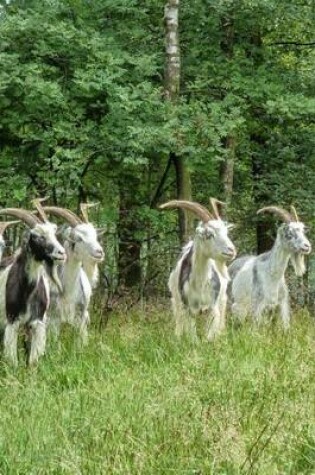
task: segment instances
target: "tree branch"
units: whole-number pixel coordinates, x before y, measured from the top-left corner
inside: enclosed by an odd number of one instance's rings
[[[268,46],[273,46],[277,45],[284,46],[293,46],[302,47],[315,46],[315,41],[302,43],[294,41],[281,41],[277,42],[269,43]]]
[[[154,208],[155,207],[157,202],[162,194],[164,185],[166,181],[172,162],[172,158],[170,155],[165,169],[159,184],[153,197],[151,200],[150,204],[150,208]]]

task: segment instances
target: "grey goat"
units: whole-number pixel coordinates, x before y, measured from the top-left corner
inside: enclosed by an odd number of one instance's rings
[[[300,276],[304,274],[305,270],[304,256],[311,252],[311,245],[305,234],[305,227],[298,217],[295,209],[292,205],[291,213],[275,205],[259,209],[258,213],[269,212],[276,214],[284,222],[278,229],[275,242],[271,250],[257,256],[243,256],[235,260],[228,268],[231,279],[229,293],[231,297],[232,313],[241,320],[251,313],[256,323],[259,324],[265,311],[279,307],[284,328],[290,328],[290,309],[288,288],[285,279],[285,273],[290,259],[293,265],[296,275]]]

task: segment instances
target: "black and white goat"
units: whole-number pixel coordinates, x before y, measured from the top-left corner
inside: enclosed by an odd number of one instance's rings
[[[259,324],[265,311],[279,307],[283,325],[285,329],[289,328],[290,320],[289,292],[285,279],[285,273],[290,259],[293,265],[296,275],[302,276],[305,271],[304,256],[311,252],[311,245],[305,234],[305,226],[298,218],[295,208],[291,206],[291,213],[275,205],[259,209],[258,213],[268,212],[275,213],[284,222],[278,229],[275,242],[271,250],[257,256],[243,256],[235,260],[229,267],[229,271],[231,280],[229,292],[231,297],[232,313],[241,320],[251,313],[256,323]]]
[[[64,233],[64,245],[67,255],[67,259],[63,266],[60,267],[60,278],[63,288],[62,294],[55,295],[52,299],[51,310],[51,323],[56,334],[59,334],[60,328],[60,324],[64,322],[75,326],[79,328],[79,332],[83,343],[87,343],[88,331],[88,325],[90,320],[88,309],[94,285],[95,286],[98,274],[98,264],[104,259],[104,252],[98,240],[97,232],[93,224],[88,221],[86,209],[89,205],[83,204],[81,206],[83,220],[69,210],[60,207],[48,206],[43,207],[45,213],[60,217],[66,220],[70,225]]]
[[[160,206],[161,209],[174,208],[181,208],[191,211],[201,219],[195,231],[195,237],[183,249],[182,254],[170,276],[168,284],[172,297],[172,304],[175,321],[175,334],[180,337],[184,332],[189,333],[193,340],[197,339],[195,316],[205,311],[208,315],[207,324],[207,340],[211,342],[218,333],[222,332],[225,326],[226,292],[229,278],[227,270],[226,261],[235,258],[236,250],[228,235],[229,225],[220,218],[216,200],[211,199],[214,215],[201,205],[197,203],[183,200],[173,200]]]
[[[0,209],[0,214],[17,217],[27,225],[29,229],[24,236],[21,248],[12,259],[12,262],[0,271],[0,317],[4,330],[4,354],[8,361],[14,365],[18,364],[17,347],[19,325],[24,325],[27,333],[30,337],[30,350],[28,358],[28,364],[34,364],[45,351],[46,333],[46,314],[49,304],[49,281],[47,277],[47,273],[61,291],[61,284],[56,272],[55,263],[64,262],[66,255],[64,248],[58,241],[56,237],[57,226],[47,221],[43,222],[26,210],[14,208]]]

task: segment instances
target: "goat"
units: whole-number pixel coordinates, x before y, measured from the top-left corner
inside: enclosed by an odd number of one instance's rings
[[[257,324],[261,323],[264,312],[269,309],[279,308],[284,329],[288,329],[290,325],[290,316],[289,293],[285,278],[285,271],[291,259],[296,275],[302,276],[305,271],[304,256],[311,252],[311,245],[305,234],[305,226],[298,218],[295,208],[291,206],[291,213],[274,205],[259,209],[258,213],[270,212],[275,214],[285,222],[278,228],[275,242],[270,251],[257,256],[243,256],[235,260],[229,267],[231,281],[229,287],[229,295],[232,304],[231,309],[233,314],[242,321],[250,311]]]
[[[64,234],[65,238],[64,245],[67,255],[67,260],[60,268],[60,277],[63,287],[63,291],[61,295],[54,296],[52,300],[51,312],[55,333],[59,333],[60,323],[66,322],[78,327],[83,344],[87,342],[88,332],[87,330],[90,319],[88,309],[93,289],[98,273],[97,265],[104,259],[104,252],[97,238],[97,232],[95,228],[88,220],[86,209],[89,205],[83,203],[81,206],[84,221],[68,209],[51,206],[47,206],[43,207],[45,213],[60,217],[66,220],[71,225],[66,230]]]
[[[89,224],[90,231],[90,235],[94,235],[94,252],[91,248],[82,254],[82,266],[89,280],[92,290],[96,287],[99,281],[99,263],[103,261],[104,257],[104,252],[102,248],[98,242],[98,246],[95,242],[104,233],[105,229],[97,229],[90,223],[87,210],[92,207],[98,204],[96,203],[81,203],[80,208],[84,223]]]
[[[182,200],[172,200],[160,206],[161,209],[174,208],[183,208],[196,214],[201,220],[196,229],[194,239],[188,242],[184,248],[175,268],[170,274],[168,285],[172,298],[172,306],[175,319],[175,334],[179,337],[188,332],[193,340],[197,340],[196,323],[194,317],[203,312],[208,313],[207,326],[207,340],[211,342],[218,333],[223,331],[225,325],[226,291],[229,278],[227,272],[226,261],[235,258],[236,250],[228,235],[229,225],[222,220],[218,211],[217,200],[211,199],[214,215],[210,213],[208,209],[198,203]]]
[[[5,241],[3,235],[8,226],[18,223],[20,221],[2,221],[4,222],[0,222],[0,263],[1,263],[4,250],[6,246]]]
[[[24,222],[30,228],[24,236],[21,248],[12,259],[11,263],[0,272],[0,316],[4,329],[4,354],[7,360],[16,366],[18,362],[17,350],[18,332],[21,323],[25,328],[30,337],[30,350],[27,361],[31,365],[37,362],[39,357],[44,354],[46,339],[46,314],[49,304],[49,282],[47,278],[47,272],[60,291],[62,286],[55,270],[55,263],[64,261],[66,257],[65,251],[55,236],[57,226],[47,221],[42,221],[24,209],[8,208],[0,210],[0,214],[15,216]]]

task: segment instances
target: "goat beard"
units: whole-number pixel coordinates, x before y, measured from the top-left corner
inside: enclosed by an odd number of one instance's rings
[[[217,269],[223,278],[227,279],[228,282],[230,279],[227,266],[225,260],[218,260],[216,263],[216,265]]]
[[[46,270],[51,281],[55,284],[58,289],[58,290],[61,294],[63,291],[63,287],[58,274],[58,268],[56,264],[52,261],[53,262],[46,263]]]
[[[306,269],[305,264],[304,254],[300,253],[292,253],[291,256],[291,261],[294,268],[295,272],[297,276],[301,276],[305,273]]]

